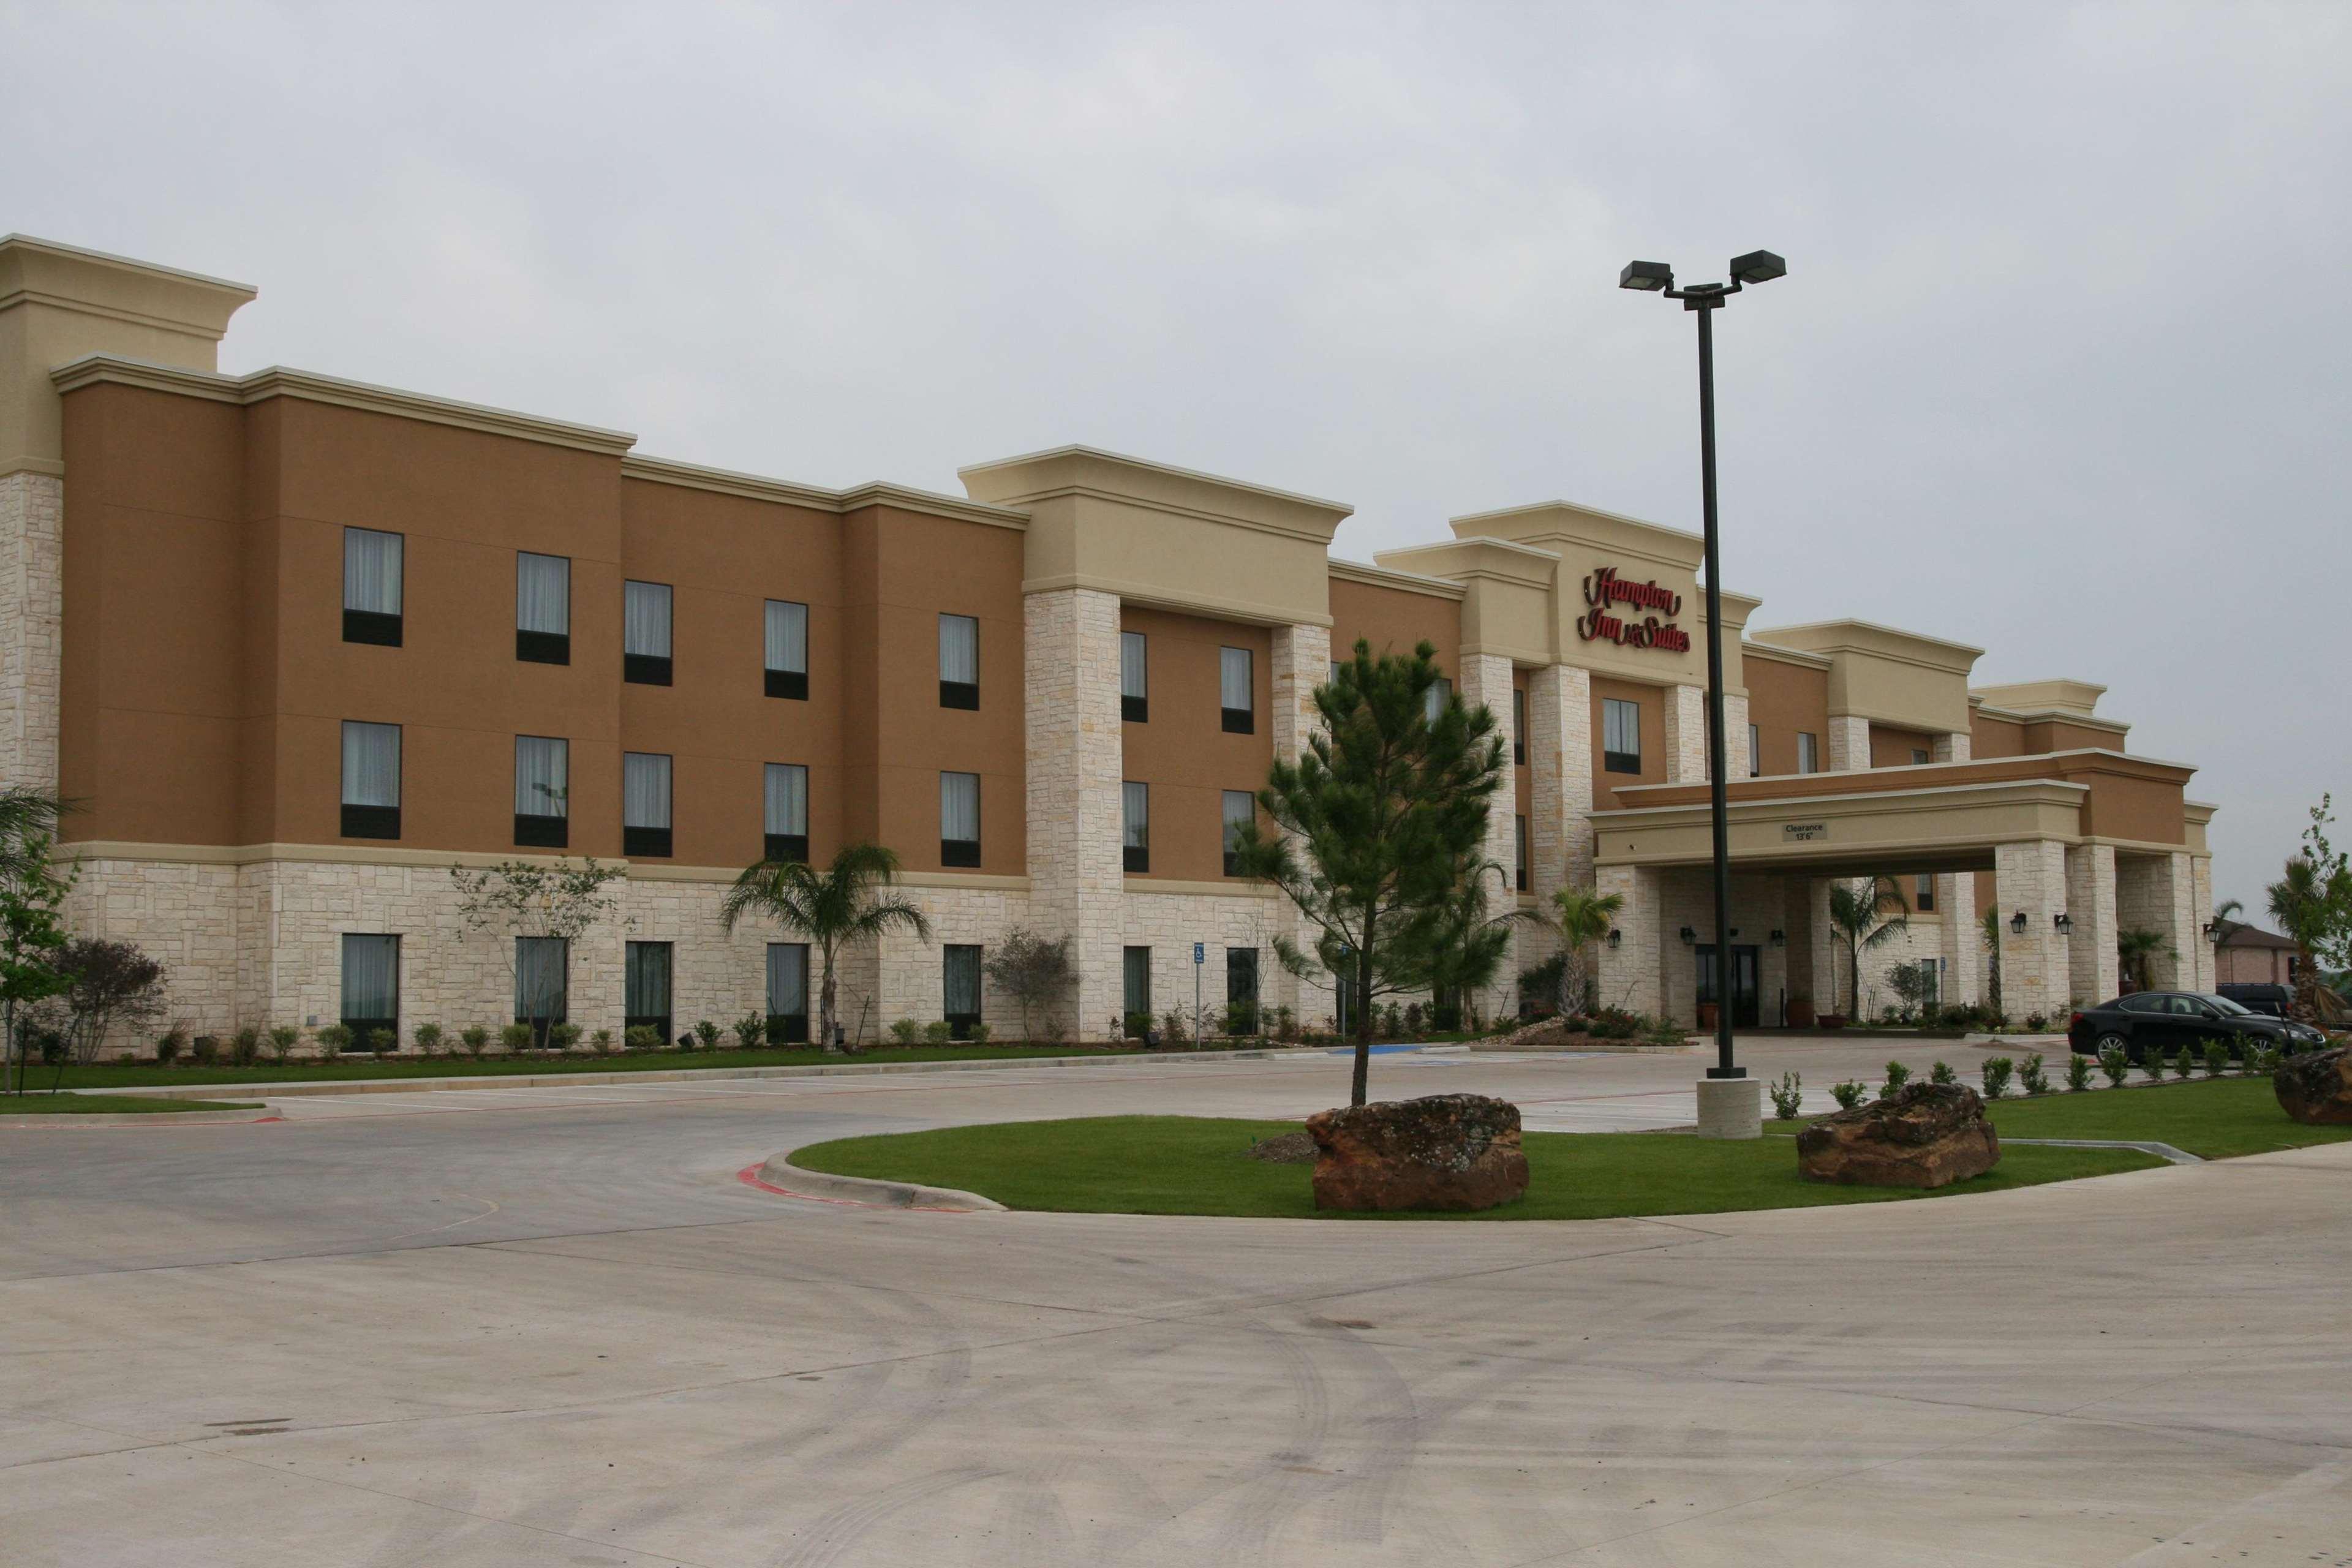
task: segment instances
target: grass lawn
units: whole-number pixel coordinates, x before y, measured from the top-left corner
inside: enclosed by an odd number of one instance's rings
[[[1525,1135],[1532,1181],[1525,1201],[1473,1215],[1348,1215],[1319,1213],[1312,1206],[1308,1167],[1249,1160],[1244,1152],[1253,1141],[1299,1130],[1297,1123],[1174,1117],[1117,1117],[989,1125],[835,1141],[795,1151],[791,1162],[812,1171],[906,1181],[976,1192],[1014,1209],[1301,1218],[1555,1220],[1699,1213],[1901,1200],[1991,1191],[2154,1166],[2163,1162],[2137,1152],[2032,1148],[2006,1149],[1997,1170],[1980,1178],[1932,1193],[1816,1184],[1799,1180],[1793,1152],[1784,1141],[1717,1142],[1650,1133]]]
[[[258,1104],[241,1104],[213,1100],[194,1100],[160,1098],[39,1092],[0,1096],[0,1120],[26,1115],[157,1114],[231,1110],[261,1110]]]
[[[2306,1126],[2290,1121],[2279,1108],[2270,1079],[2232,1076],[2079,1093],[2063,1092],[2030,1099],[2006,1099],[1992,1103],[1990,1115],[2003,1137],[2158,1141],[2210,1160],[2274,1152],[2352,1139],[2352,1126]],[[1766,1133],[1790,1137],[1815,1117],[1790,1121],[1766,1121]]]
[[[919,1062],[1129,1054],[1126,1047],[1028,1046],[875,1047],[855,1056],[833,1055],[814,1047],[617,1053],[611,1056],[438,1058],[395,1057],[381,1061],[363,1052],[336,1058],[297,1058],[281,1065],[267,1057],[252,1067],[100,1063],[63,1068],[62,1088],[100,1090],[131,1087],[569,1073],[595,1073],[877,1062]],[[33,1068],[35,1085],[46,1088],[56,1068]]]

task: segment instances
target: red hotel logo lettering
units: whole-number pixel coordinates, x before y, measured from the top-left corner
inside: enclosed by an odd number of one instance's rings
[[[1577,620],[1577,631],[1583,640],[1607,640],[1621,646],[1684,653],[1690,648],[1690,637],[1670,620],[1680,610],[1680,595],[1653,581],[1635,583],[1620,577],[1614,567],[1601,567],[1583,580],[1584,596],[1591,610]],[[1665,621],[1654,614],[1634,620],[1611,613],[1612,607],[1620,604],[1631,608],[1663,612]]]

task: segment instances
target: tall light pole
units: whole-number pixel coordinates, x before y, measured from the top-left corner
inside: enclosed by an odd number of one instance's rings
[[[1715,434],[1712,317],[1732,294],[1786,275],[1783,258],[1759,249],[1735,258],[1728,265],[1732,281],[1675,289],[1670,265],[1636,260],[1621,271],[1620,288],[1664,294],[1697,316],[1701,453],[1708,664],[1709,762],[1714,888],[1717,1065],[1706,1070],[1710,1083],[1701,1085],[1701,1136],[1756,1137],[1760,1135],[1760,1087],[1742,1081],[1735,1090],[1728,1080],[1746,1080],[1745,1071],[1735,1061],[1732,1016],[1727,768]]]

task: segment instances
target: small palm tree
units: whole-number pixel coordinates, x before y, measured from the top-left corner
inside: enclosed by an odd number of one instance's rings
[[[809,941],[821,955],[820,1038],[830,1044],[836,1011],[835,959],[841,946],[901,927],[928,941],[931,928],[920,909],[887,890],[898,871],[898,860],[890,849],[868,842],[845,845],[823,872],[803,862],[762,861],[745,869],[726,895],[719,912],[730,933],[745,916],[764,918]]]
[[[2117,938],[2118,959],[2126,990],[2143,992],[2152,985],[2151,961],[2158,953],[2172,955],[2174,951],[2159,931],[2146,928],[2133,928],[2119,931]]]
[[[1849,948],[1853,1008],[1848,1016],[1859,1016],[1859,952],[1879,947],[1907,929],[1909,904],[1896,878],[1881,874],[1857,882],[1841,879],[1831,883],[1827,910],[1832,929]]]
[[[1590,889],[1564,888],[1554,893],[1554,913],[1544,922],[1559,934],[1563,946],[1558,1009],[1564,1017],[1581,1005],[1586,994],[1585,952],[1590,946],[1606,937],[1625,901],[1621,894],[1602,895]]]
[[[75,809],[74,804],[37,789],[21,785],[0,788],[0,863],[17,869],[30,866],[36,858],[45,863],[60,817]]]
[[[1979,918],[1987,964],[1988,988],[1988,1005],[1996,1021],[2004,1016],[2000,936],[2002,923],[1998,908],[1988,908]]]
[[[2296,944],[2295,983],[2293,1005],[2297,1016],[2309,1021],[2317,1011],[2314,990],[2318,980],[2313,948],[2315,936],[2326,927],[2330,889],[2317,864],[2306,854],[2298,854],[2284,861],[2282,879],[2266,889],[2267,910],[2283,933]]]
[[[2233,929],[2243,923],[2239,918],[2243,913],[2244,906],[2241,900],[2228,899],[2217,904],[2212,910],[2212,921],[2216,940],[2228,936]]]

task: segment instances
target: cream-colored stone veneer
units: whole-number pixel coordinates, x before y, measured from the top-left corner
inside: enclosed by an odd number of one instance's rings
[[[53,789],[57,782],[61,639],[63,484],[55,475],[23,470],[0,477],[0,783]]]

